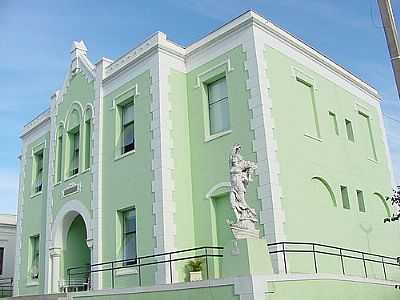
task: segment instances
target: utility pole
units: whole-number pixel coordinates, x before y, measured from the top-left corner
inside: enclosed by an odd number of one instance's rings
[[[400,99],[400,48],[398,40],[398,37],[396,29],[396,25],[391,5],[389,0],[377,0],[381,16],[382,22],[384,29],[389,51],[390,56],[393,70],[397,87],[398,94]]]

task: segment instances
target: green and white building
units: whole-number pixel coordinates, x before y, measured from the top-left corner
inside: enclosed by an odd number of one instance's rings
[[[83,41],[73,42],[70,61],[62,87],[52,95],[49,109],[23,127],[15,281],[14,295],[33,295],[57,293],[64,290],[89,290],[68,294],[74,299],[272,299],[397,299],[400,295],[394,287],[400,280],[400,271],[395,257],[400,256],[399,227],[397,222],[382,223],[393,211],[385,198],[391,194],[393,179],[379,96],[376,90],[331,60],[257,14],[249,10],[186,48],[167,39],[164,33],[158,32],[114,61],[104,58],[93,64]],[[241,144],[242,158],[255,162],[258,167],[245,195],[249,205],[257,211],[260,239],[235,240],[226,220],[234,218],[228,195],[231,190],[228,159],[235,143]],[[195,256],[203,256],[202,281],[189,282],[187,264]]]

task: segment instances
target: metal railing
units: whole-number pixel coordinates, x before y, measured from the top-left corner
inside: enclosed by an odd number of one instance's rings
[[[289,271],[290,259],[294,259],[292,254],[308,254],[311,256],[313,273],[319,273],[322,269],[320,263],[327,257],[336,257],[340,260],[339,265],[340,272],[344,275],[354,275],[354,265],[350,266],[350,261],[354,262],[356,261],[360,262],[360,266],[362,271],[361,275],[368,279],[370,275],[367,269],[371,269],[374,266],[379,266],[385,280],[391,280],[388,273],[388,267],[396,267],[396,271],[398,271],[398,280],[400,277],[400,258],[371,253],[355,250],[333,246],[316,243],[294,242],[280,242],[268,244],[268,250],[272,258],[275,254],[278,260],[280,257],[283,261],[284,273],[297,273]],[[302,262],[306,259],[302,256]],[[353,270],[347,270],[346,266]],[[296,268],[295,264],[292,265]]]
[[[12,296],[13,288],[13,278],[0,278],[0,298],[4,297],[8,297]]]
[[[67,269],[67,277],[64,288],[74,288],[74,283],[80,278],[86,278],[88,282],[80,281],[79,285],[86,284],[87,288],[90,289],[90,278],[93,273],[104,272],[111,272],[111,287],[115,288],[115,272],[119,270],[134,268],[137,270],[138,281],[138,285],[142,287],[142,272],[145,267],[163,264],[169,269],[169,276],[170,283],[175,282],[173,276],[173,264],[177,262],[198,259],[204,259],[205,267],[205,273],[206,279],[210,279],[210,259],[224,257],[221,253],[224,247],[218,247],[206,246],[165,253],[143,256],[132,259],[117,260],[83,266],[73,267]]]

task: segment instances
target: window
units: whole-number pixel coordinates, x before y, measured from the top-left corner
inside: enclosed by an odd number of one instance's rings
[[[336,114],[332,112],[329,112],[329,117],[330,117],[333,128],[336,135],[339,135],[339,130],[337,121]]]
[[[207,85],[208,97],[209,128],[210,135],[212,135],[226,131],[230,130],[230,119],[229,102],[227,90],[226,78],[224,77]]]
[[[69,174],[70,176],[78,174],[79,170],[79,156],[80,152],[79,143],[80,136],[79,132],[79,128],[75,130],[73,130],[70,134],[69,132],[70,138],[70,163]]]
[[[63,142],[63,138],[62,133],[58,135],[57,142],[57,160],[56,171],[57,169],[56,178],[56,182],[60,182],[61,181],[62,173],[62,160]]]
[[[89,119],[85,121],[85,160],[84,164],[85,170],[90,168],[90,164],[91,152],[90,154],[91,148],[91,119]]]
[[[348,190],[346,186],[341,186],[340,189],[341,187],[341,192],[343,208],[348,209],[350,209],[350,204],[349,199]]]
[[[133,207],[133,209],[126,210],[122,212],[123,232],[122,238],[123,256],[123,260],[132,260],[125,264],[132,264],[136,263],[137,252],[136,247],[136,211]]]
[[[30,237],[30,247],[31,251],[30,252],[30,274],[32,279],[38,279],[39,275],[39,235],[34,236]]]
[[[371,120],[369,116],[363,112],[359,111],[360,122],[359,123],[360,128],[358,134],[359,132],[360,139],[363,146],[368,153],[368,158],[369,158],[376,161],[377,160],[377,156],[375,146],[371,124]]]
[[[133,101],[123,105],[122,108],[122,116],[121,137],[122,141],[121,148],[121,153],[123,154],[134,150],[135,146],[134,131],[134,105]]]
[[[364,199],[363,192],[361,190],[357,190],[356,192],[357,194],[357,198],[359,207],[359,211],[362,212],[366,212]]]
[[[296,78],[296,84],[295,89],[296,101],[295,105],[297,114],[301,122],[304,127],[306,135],[311,137],[320,138],[320,132],[317,113],[316,105],[315,90],[313,84],[308,82],[312,82],[312,78],[307,78],[306,75],[299,74]]]
[[[2,247],[0,247],[0,275],[3,275],[3,270],[4,254],[4,248]]]
[[[34,167],[35,171],[34,176],[34,193],[38,193],[42,191],[43,187],[43,150],[40,151],[34,154]]]
[[[348,140],[349,140],[353,142],[354,142],[354,134],[352,124],[350,120],[346,119],[345,118],[345,123],[346,129]]]

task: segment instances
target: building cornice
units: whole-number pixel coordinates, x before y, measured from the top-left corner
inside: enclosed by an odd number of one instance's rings
[[[21,136],[19,137],[23,139],[25,137],[38,127],[41,125],[46,123],[49,122],[50,118],[50,109],[48,107],[48,109],[41,113],[31,121],[25,125],[24,125]]]

